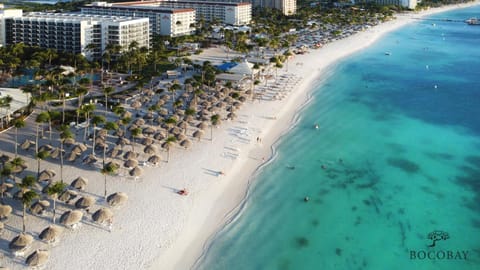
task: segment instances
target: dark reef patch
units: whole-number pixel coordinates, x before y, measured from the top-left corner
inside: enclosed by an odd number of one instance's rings
[[[295,240],[297,248],[304,248],[308,246],[309,244],[309,240],[305,237],[297,237]]]
[[[431,152],[427,152],[424,154],[432,159],[437,160],[451,160],[455,157],[453,155],[446,153],[439,153]]]
[[[341,256],[342,254],[342,249],[338,248],[335,249],[335,253],[337,256]]]
[[[467,156],[466,158],[465,156],[465,161],[477,168],[480,168],[480,156]]]
[[[480,212],[480,168],[478,169],[466,166],[459,167],[464,171],[464,175],[456,177],[456,181],[460,186],[464,188],[468,188],[474,193],[474,197],[466,202],[465,200],[465,205],[472,210],[476,212]]]
[[[420,167],[415,163],[406,159],[398,158],[389,158],[388,157],[387,162],[389,165],[400,169],[407,173],[411,174],[416,173],[420,170]]]
[[[396,143],[387,143],[386,146],[396,153],[405,153],[407,151],[406,147],[400,144]]]

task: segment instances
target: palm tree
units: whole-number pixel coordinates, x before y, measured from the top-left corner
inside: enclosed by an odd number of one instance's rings
[[[80,114],[83,101],[83,97],[88,93],[88,89],[85,87],[81,86],[76,89],[76,92],[78,96],[78,106],[76,111],[77,113],[76,123],[78,126],[79,122],[79,116]],[[82,80],[84,79],[90,80],[87,78],[83,78],[80,80],[80,84],[82,84]]]
[[[47,113],[49,112],[42,112],[38,114],[35,121],[37,123],[36,140],[36,154],[38,153],[39,135],[39,129],[40,125],[49,121],[50,117],[51,116]],[[42,129],[42,138],[44,134],[43,131],[43,127]]]
[[[11,175],[12,171],[11,165],[7,164],[6,165],[5,164],[0,172],[0,175],[2,182],[0,189],[0,197],[3,204],[3,200],[5,188],[5,179]]]
[[[220,116],[217,114],[213,115],[212,115],[210,119],[212,125],[211,126],[211,141],[213,141],[213,126],[217,126],[220,122]]]
[[[56,211],[56,201],[58,197],[58,193],[59,194],[64,191],[67,186],[64,182],[57,182],[52,185],[50,185],[47,189],[47,194],[52,198],[53,204],[53,214],[52,221],[55,225]]]
[[[10,164],[12,168],[13,178],[15,181],[16,174],[24,170],[24,168],[26,168],[25,164],[25,160],[24,160],[20,157],[16,157],[10,161]]]
[[[52,127],[52,120],[56,119],[60,116],[60,112],[52,110],[51,110],[49,111],[48,112],[49,116],[48,120],[49,128],[49,141],[52,142],[52,132],[53,134]]]
[[[96,115],[94,115],[92,119],[93,129],[93,134],[92,151],[92,155],[95,156],[95,130],[97,126],[98,125],[104,123],[105,123],[106,120],[104,116]]]
[[[21,128],[25,127],[26,123],[24,119],[21,117],[22,118],[18,118],[14,121],[15,133],[15,158],[17,157],[17,153],[18,139],[18,129]]]
[[[28,175],[23,178],[21,183],[17,184],[21,189],[22,195],[23,215],[23,232],[27,231],[26,230],[25,222],[26,218],[26,208],[30,206],[33,200],[34,199],[38,197],[38,195],[34,190],[30,190],[28,189],[34,185],[36,181],[35,177],[31,175]]]
[[[93,104],[86,104],[82,106],[82,112],[84,113],[86,121],[85,120],[86,124],[84,132],[84,141],[88,140],[86,139],[87,135],[90,121],[90,114],[95,111],[95,105]]]
[[[48,151],[44,150],[42,151],[41,151],[36,154],[37,164],[37,179],[40,175],[40,160],[44,160],[50,156],[50,153]]]
[[[52,60],[58,56],[55,50],[51,49],[47,49],[46,53],[45,51],[46,56],[48,59],[49,64],[51,67],[51,64]]]
[[[114,163],[107,163],[109,164],[104,164],[103,169],[102,167],[101,172],[104,176],[104,197],[106,200],[107,194],[107,175],[114,175],[117,169],[118,169],[117,166],[114,165]]]
[[[104,89],[103,87],[103,91],[105,98],[105,117],[107,116],[108,104],[108,95],[114,92],[115,89],[112,87],[105,87]]]
[[[172,145],[177,141],[176,137],[172,136],[169,136],[165,141],[165,142],[167,145],[167,161],[166,161],[168,164],[169,160],[169,154],[171,146]]]
[[[74,137],[74,136],[71,130],[65,125],[64,125],[60,127],[61,134],[60,132],[60,175],[61,183],[63,183],[63,166],[64,162],[63,155],[63,149],[64,143],[66,139],[70,139]]]

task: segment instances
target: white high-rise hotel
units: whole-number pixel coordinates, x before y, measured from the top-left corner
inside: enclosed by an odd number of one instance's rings
[[[34,12],[18,16],[5,18],[3,27],[5,34],[4,45],[23,43],[30,46],[38,46],[42,48],[50,48],[66,52],[85,55],[89,59],[100,58],[102,53],[106,48],[108,44],[117,44],[126,49],[133,41],[137,42],[139,47],[149,47],[150,36],[148,18],[136,18],[65,13],[46,13]]]

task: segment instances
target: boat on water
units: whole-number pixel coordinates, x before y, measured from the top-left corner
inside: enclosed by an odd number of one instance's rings
[[[391,52],[387,52],[389,51],[385,52],[385,55],[389,55],[387,56],[391,55]]]
[[[480,20],[476,18],[469,18],[471,19],[467,19],[465,22],[469,25],[480,25]]]

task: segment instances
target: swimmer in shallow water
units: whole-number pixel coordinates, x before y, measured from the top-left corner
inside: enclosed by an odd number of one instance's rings
[[[291,170],[294,170],[295,168],[295,166],[287,165],[287,168]]]

